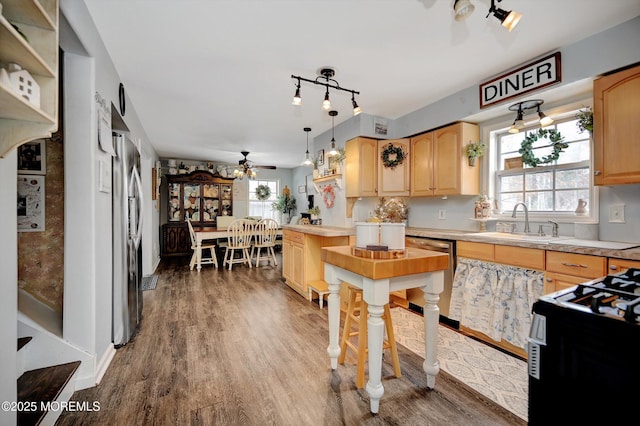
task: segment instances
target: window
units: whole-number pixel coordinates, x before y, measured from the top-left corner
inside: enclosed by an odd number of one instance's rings
[[[496,173],[496,198],[502,211],[510,212],[518,202],[525,202],[530,212],[551,215],[559,215],[573,213],[577,207],[579,198],[587,201],[587,205],[591,205],[591,173],[590,169],[591,145],[588,132],[580,133],[577,126],[577,119],[571,118],[556,121],[546,129],[555,128],[569,145],[561,154],[557,161],[533,168],[518,162],[518,158],[522,156],[518,151],[524,138],[539,129],[538,125],[527,127],[514,135],[502,130],[495,134],[497,156]],[[540,138],[533,145],[533,152],[536,158],[541,158],[552,153],[552,145],[548,138]]]
[[[259,216],[263,218],[269,218],[277,220],[277,216],[278,212],[272,209],[272,203],[277,201],[279,191],[278,188],[279,186],[278,181],[268,180],[249,180],[249,216]],[[267,200],[263,201],[258,200],[255,192],[258,185],[267,185],[271,191],[271,195]]]

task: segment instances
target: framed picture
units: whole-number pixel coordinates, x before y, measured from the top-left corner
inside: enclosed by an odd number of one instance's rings
[[[46,174],[46,163],[45,140],[41,139],[32,142],[28,142],[18,147],[17,151],[18,155],[18,173],[25,174],[38,174],[42,175]]]
[[[305,192],[306,194],[306,185],[299,185],[298,188],[298,193],[304,194]]]
[[[507,170],[511,169],[522,168],[523,166],[523,162],[522,157],[516,157],[512,158],[509,158],[504,160],[504,169]]]
[[[317,156],[317,164],[320,165],[324,165],[324,149],[322,149],[318,151]]]
[[[17,227],[19,232],[43,232],[45,229],[45,177],[32,175],[18,175],[17,188]]]

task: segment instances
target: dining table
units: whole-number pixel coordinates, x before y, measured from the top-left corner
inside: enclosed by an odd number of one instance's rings
[[[214,227],[194,227],[194,231],[196,239],[196,267],[197,271],[201,271],[202,242],[206,240],[212,240],[223,239],[228,237],[228,231],[226,228],[222,229]],[[282,229],[278,227],[277,235],[282,237]],[[251,235],[255,235],[255,231],[254,233]]]
[[[385,305],[389,303],[389,294],[396,291],[419,287],[424,293],[425,360],[422,366],[427,376],[427,386],[432,390],[435,386],[435,379],[439,371],[437,351],[439,312],[438,304],[440,294],[444,287],[444,272],[448,267],[448,254],[439,252],[409,247],[396,257],[385,259],[364,257],[352,246],[322,247],[321,255],[324,266],[324,278],[328,285],[329,294],[328,301],[329,345],[327,349],[332,370],[336,370],[341,349],[339,343],[340,305],[340,284],[344,282],[363,290],[363,298],[368,308],[367,332],[368,363],[369,379],[365,387],[370,399],[370,411],[375,414],[379,412],[379,403],[385,391],[381,381],[384,327],[383,313]]]

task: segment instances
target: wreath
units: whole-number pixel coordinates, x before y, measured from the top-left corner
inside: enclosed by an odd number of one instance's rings
[[[523,163],[532,167],[536,167],[541,164],[547,164],[558,159],[561,152],[568,147],[568,144],[564,142],[564,139],[558,131],[553,129],[538,129],[538,131],[530,133],[523,141],[518,153],[522,154],[522,159]],[[553,147],[553,151],[550,155],[538,158],[533,154],[532,145],[541,138],[548,138],[551,142]]]
[[[324,203],[327,208],[331,208],[334,206],[335,200],[335,192],[333,186],[334,185],[328,185],[323,188],[323,199]]]
[[[270,189],[267,185],[261,184],[257,186],[255,191],[256,197],[259,201],[264,201],[270,198],[271,194],[271,190]]]
[[[403,151],[401,146],[394,146],[391,142],[385,146],[381,154],[381,158],[385,167],[393,169],[397,166],[403,163],[407,156]]]

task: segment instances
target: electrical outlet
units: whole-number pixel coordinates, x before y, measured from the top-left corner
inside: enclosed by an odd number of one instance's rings
[[[446,218],[446,210],[442,209],[441,208],[438,212],[438,219],[443,220],[447,219]]]
[[[613,204],[609,206],[609,218],[608,222],[613,223],[625,223],[624,210],[624,204]]]

